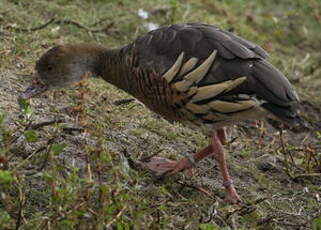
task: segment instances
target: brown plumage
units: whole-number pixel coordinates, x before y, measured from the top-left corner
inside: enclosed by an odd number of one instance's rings
[[[295,91],[284,75],[267,61],[267,53],[257,45],[233,34],[213,26],[201,24],[182,24],[163,27],[148,33],[123,48],[110,50],[96,45],[80,44],[70,44],[53,48],[43,55],[37,63],[36,68],[38,76],[34,84],[23,93],[22,97],[29,98],[51,87],[62,87],[83,79],[88,72],[101,77],[108,82],[122,89],[142,102],[150,109],[170,121],[178,121],[201,130],[210,137],[210,145],[195,154],[191,159],[184,158],[176,162],[157,157],[143,165],[158,174],[170,175],[191,167],[191,162],[199,160],[210,154],[214,154],[223,174],[224,184],[227,190],[227,201],[231,203],[238,203],[240,199],[235,190],[226,167],[222,145],[226,139],[223,127],[243,120],[256,119],[272,119],[280,121],[290,126],[304,123],[296,111],[299,100]]]

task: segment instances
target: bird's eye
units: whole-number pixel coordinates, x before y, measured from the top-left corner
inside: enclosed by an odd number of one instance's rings
[[[48,71],[52,71],[53,69],[53,67],[52,66],[48,66],[47,69]]]

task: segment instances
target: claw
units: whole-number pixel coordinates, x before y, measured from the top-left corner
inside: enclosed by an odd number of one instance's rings
[[[231,204],[240,204],[242,202],[233,185],[231,185],[231,186],[227,188],[227,194],[226,192],[225,202]]]

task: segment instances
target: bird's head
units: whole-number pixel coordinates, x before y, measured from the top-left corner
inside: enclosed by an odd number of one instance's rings
[[[32,83],[20,96],[25,99],[31,98],[48,90],[49,89],[67,87],[73,83],[78,82],[86,78],[94,72],[95,66],[97,59],[97,55],[99,47],[95,45],[87,44],[68,44],[66,45],[56,46],[44,53],[37,62],[35,68],[36,72]]]

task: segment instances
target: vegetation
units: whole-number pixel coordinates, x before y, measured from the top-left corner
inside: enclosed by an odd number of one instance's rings
[[[244,123],[228,129],[230,140],[226,148],[229,153],[229,162],[236,186],[245,202],[240,206],[224,205],[220,174],[211,158],[203,161],[194,171],[192,178],[182,173],[172,178],[158,179],[136,166],[137,162],[154,153],[176,159],[181,157],[179,153],[194,152],[206,144],[207,140],[203,135],[178,124],[170,124],[148,110],[130,96],[97,78],[80,84],[71,89],[55,90],[30,101],[17,100],[17,96],[31,81],[35,61],[46,50],[54,45],[69,42],[96,42],[108,47],[122,46],[153,27],[175,23],[198,22],[213,24],[236,33],[261,45],[271,54],[270,60],[283,72],[297,88],[302,99],[304,116],[319,128],[321,117],[321,40],[321,0],[259,0],[255,1],[237,0],[230,1],[212,0],[136,0],[90,0],[44,0],[0,0],[0,207],[0,229],[200,229],[204,230],[229,229],[321,229],[321,132],[299,133],[284,132],[285,144],[280,143],[278,132],[265,123]]]

